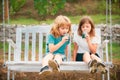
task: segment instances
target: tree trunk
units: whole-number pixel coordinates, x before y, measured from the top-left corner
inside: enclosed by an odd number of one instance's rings
[[[8,0],[3,0],[5,1],[4,4],[4,18],[6,23],[8,20],[9,13],[8,10],[9,12],[8,7]]]

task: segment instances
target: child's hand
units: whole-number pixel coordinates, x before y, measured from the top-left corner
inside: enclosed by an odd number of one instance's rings
[[[69,37],[68,36],[64,36],[62,39],[62,42],[64,42],[68,41]]]
[[[86,35],[86,39],[88,43],[90,41],[90,37],[87,33]]]

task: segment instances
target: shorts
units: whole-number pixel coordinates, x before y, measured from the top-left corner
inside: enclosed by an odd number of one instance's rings
[[[50,53],[51,54],[54,56],[53,59],[54,59],[55,55],[59,54],[62,58],[62,61],[67,61],[67,59],[66,55],[60,54],[61,53],[54,54]],[[44,55],[44,57],[48,54],[50,54],[48,53]]]
[[[76,57],[76,61],[83,61],[83,54],[85,53],[77,53]],[[100,56],[96,53],[94,54],[98,57]],[[91,56],[91,53],[90,54]]]

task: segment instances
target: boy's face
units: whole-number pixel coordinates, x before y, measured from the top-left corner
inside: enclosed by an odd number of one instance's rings
[[[84,32],[84,31],[88,33],[91,31],[91,24],[89,22],[85,22],[87,23],[84,23],[81,27],[82,32]]]
[[[60,35],[62,35],[62,36],[68,33],[69,29],[69,26],[63,26],[59,28]]]

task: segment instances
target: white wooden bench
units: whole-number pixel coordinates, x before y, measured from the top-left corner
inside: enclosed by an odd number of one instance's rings
[[[16,30],[16,39],[15,43],[10,39],[8,39],[9,44],[8,59],[5,64],[6,64],[8,71],[7,75],[7,79],[10,80],[10,73],[12,70],[12,79],[14,80],[14,75],[15,71],[28,72],[39,72],[42,66],[41,63],[42,59],[44,54],[42,54],[46,52],[44,51],[43,53],[43,45],[45,45],[46,44],[42,44],[46,42],[47,36],[51,28],[50,25],[45,25],[47,26],[30,26],[18,28]],[[69,45],[69,51],[68,55],[69,54],[67,58],[67,61],[62,63],[60,66],[61,72],[62,70],[66,71],[70,71],[74,70],[85,71],[89,72],[89,70],[87,64],[83,62],[73,62],[71,59],[71,54],[72,56],[71,50],[72,38],[71,36],[71,41]],[[106,54],[105,60],[107,65],[111,64],[110,62],[109,64],[108,55],[108,48],[107,50],[108,43],[107,45],[108,41],[109,40],[105,40],[103,44],[105,44],[106,49],[105,54],[106,52],[105,56]],[[74,33],[77,29],[77,25],[72,25],[72,29],[73,35]],[[96,32],[98,35],[102,35],[101,34],[100,28],[96,28]],[[101,46],[100,51],[100,53],[103,60],[104,51],[103,53],[103,49]],[[109,72],[108,74],[108,80],[109,80]],[[108,69],[109,71],[109,68]]]

